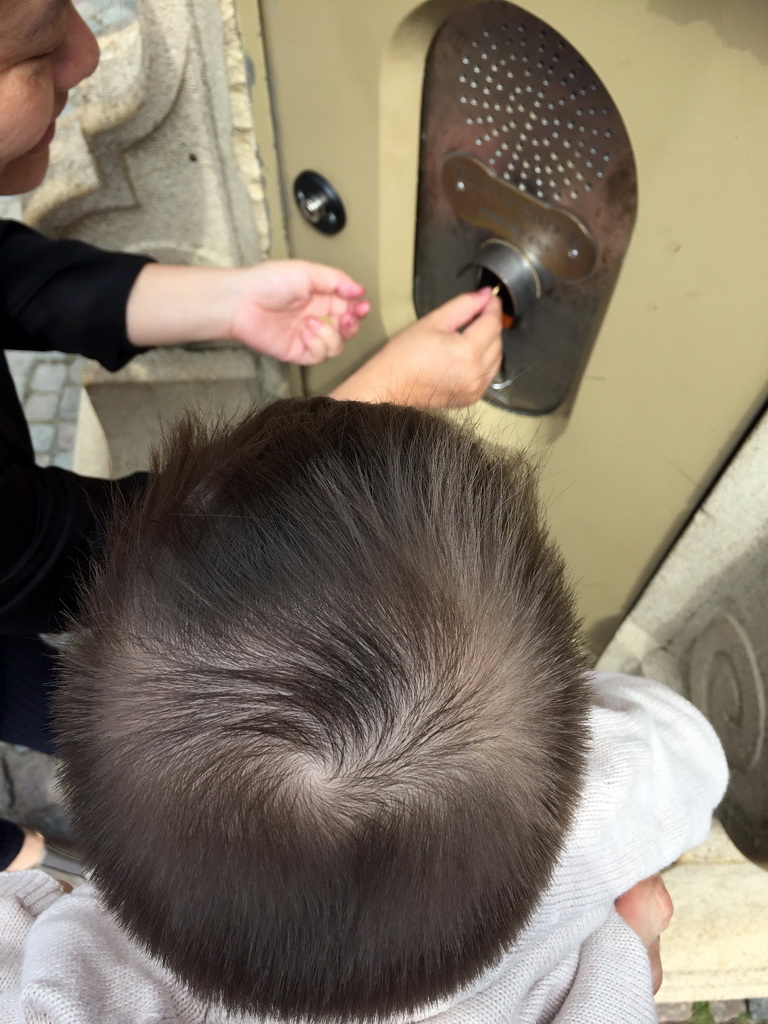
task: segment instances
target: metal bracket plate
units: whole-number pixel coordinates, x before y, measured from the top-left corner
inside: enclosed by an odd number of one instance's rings
[[[476,159],[459,154],[446,157],[443,169],[443,189],[456,215],[476,227],[486,229],[522,250],[529,259],[563,280],[576,280],[588,276],[596,263],[596,246],[588,231],[578,218],[567,211],[553,207],[498,178]]]

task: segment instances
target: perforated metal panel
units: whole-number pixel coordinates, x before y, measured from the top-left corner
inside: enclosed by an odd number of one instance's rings
[[[423,97],[420,182],[415,273],[415,304],[421,314],[479,281],[478,251],[482,243],[496,237],[512,246],[533,277],[538,300],[527,308],[516,309],[515,326],[505,331],[503,373],[488,396],[495,403],[522,412],[543,414],[561,406],[572,394],[613,289],[634,222],[636,202],[635,164],[625,127],[604,85],[585,59],[549,25],[512,4],[491,1],[451,15],[436,34],[427,62]]]
[[[460,89],[459,103],[467,109],[466,124],[472,127],[476,154],[505,180],[514,183],[518,189],[560,203],[578,200],[603,182],[615,148],[615,139],[625,142],[623,126],[604,87],[573,48],[549,28],[541,27],[537,19],[501,21],[496,32],[485,27],[478,38],[472,38],[461,60],[458,78]]]

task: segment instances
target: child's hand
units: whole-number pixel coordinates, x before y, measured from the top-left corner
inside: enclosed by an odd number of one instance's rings
[[[302,365],[313,364],[340,353],[345,341],[357,332],[360,320],[368,313],[370,306],[363,298],[365,289],[341,271],[330,267],[301,260],[270,261],[237,272],[235,301],[228,336],[252,348],[281,360]]]
[[[416,322],[394,337],[361,368],[332,392],[332,398],[370,401],[387,401],[420,407],[467,407],[482,397],[498,369],[502,353],[501,330],[501,304],[488,287],[475,292],[459,295]]]
[[[672,917],[674,909],[671,898],[659,873],[639,882],[616,900],[615,905],[618,913],[640,938],[646,948],[650,960],[654,995],[660,989],[663,975],[660,952],[660,935],[667,927]]]

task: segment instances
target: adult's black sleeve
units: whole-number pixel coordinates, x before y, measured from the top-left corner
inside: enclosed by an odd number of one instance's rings
[[[116,497],[133,495],[143,485],[144,473],[117,481],[84,478],[61,469],[36,467],[25,420],[4,360],[0,356],[0,635],[25,635],[59,629],[76,608],[79,581],[103,543],[103,527]],[[117,370],[140,351],[128,341],[125,321],[128,296],[147,257],[106,252],[76,241],[53,241],[17,222],[0,220],[0,348],[78,353],[98,360],[106,369]]]
[[[148,257],[105,251],[77,241],[54,241],[15,221],[0,221],[0,285],[5,312],[2,348],[77,353],[97,360],[108,370],[117,370],[140,351],[129,342],[126,332],[126,307],[129,294],[139,272],[149,261]]]
[[[54,467],[41,468],[30,463],[9,459],[7,449],[0,438],[0,501],[3,506],[4,529],[0,538],[0,635],[27,635],[58,630],[66,626],[69,615],[76,613],[80,585],[92,562],[100,553],[104,537],[103,528],[115,501],[131,500],[142,490],[147,474],[139,473],[114,481],[88,478]]]

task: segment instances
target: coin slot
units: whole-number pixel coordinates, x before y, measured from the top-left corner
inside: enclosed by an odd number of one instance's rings
[[[519,316],[511,295],[506,286],[497,275],[487,268],[481,268],[478,279],[478,287],[491,287],[500,299],[502,307],[502,329],[511,329],[515,324]]]
[[[479,287],[490,286],[500,298],[502,306],[502,324],[505,329],[511,329],[523,318],[540,295],[540,283],[538,275],[529,260],[518,250],[508,243],[499,239],[486,239],[474,255],[475,279]]]

